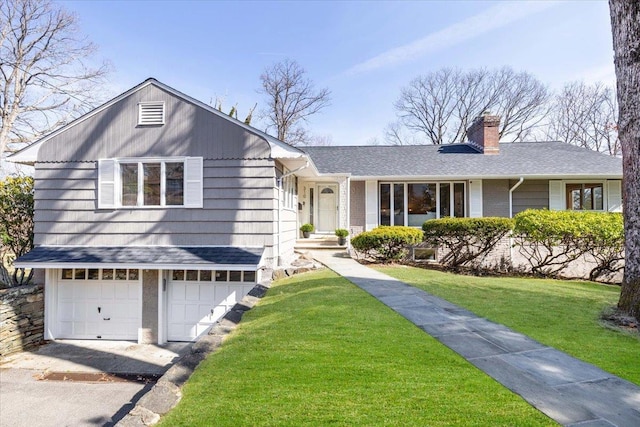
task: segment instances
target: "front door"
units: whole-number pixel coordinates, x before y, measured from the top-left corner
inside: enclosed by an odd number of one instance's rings
[[[318,210],[317,223],[316,227],[318,232],[333,232],[337,226],[337,215],[338,211],[337,204],[337,196],[338,190],[337,185],[330,184],[326,185],[320,185],[317,190],[318,198]]]

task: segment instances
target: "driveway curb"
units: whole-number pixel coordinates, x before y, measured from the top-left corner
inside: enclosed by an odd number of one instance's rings
[[[137,403],[135,407],[116,424],[116,426],[123,427],[150,426],[158,423],[161,417],[175,407],[182,397],[181,389],[199,364],[203,360],[218,349],[228,334],[234,330],[240,322],[245,312],[251,309],[263,297],[270,286],[270,282],[257,285],[218,322],[208,333],[192,345],[191,351],[178,360]]]

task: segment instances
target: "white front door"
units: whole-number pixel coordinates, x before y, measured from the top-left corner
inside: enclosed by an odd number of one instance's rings
[[[124,280],[120,281],[110,280],[60,280],[58,284],[57,319],[57,326],[58,332],[55,338],[84,339],[137,340],[137,335],[141,322],[141,286],[139,281]]]
[[[326,185],[321,185],[317,187],[318,201],[318,216],[316,228],[318,232],[333,232],[337,227],[337,215],[338,211],[337,204],[338,189],[337,185],[331,184]]]
[[[214,272],[187,270],[186,273],[175,274],[174,272],[168,288],[168,314],[167,340],[172,341],[193,341],[219,320],[254,287],[255,283],[233,283],[234,280],[242,281],[249,277],[246,272],[239,272],[218,271]],[[250,280],[255,280],[255,274]]]

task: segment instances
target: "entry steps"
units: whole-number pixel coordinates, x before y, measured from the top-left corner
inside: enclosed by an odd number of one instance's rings
[[[297,239],[294,248],[295,251],[308,250],[322,250],[326,249],[335,250],[346,249],[348,245],[339,245],[337,237],[332,235],[312,234],[309,238]]]

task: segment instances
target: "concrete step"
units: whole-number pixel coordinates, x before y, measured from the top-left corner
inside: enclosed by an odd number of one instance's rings
[[[313,235],[307,239],[298,239],[294,247],[295,250],[322,249],[346,249],[346,245],[338,245],[338,238],[334,236],[324,235]]]

